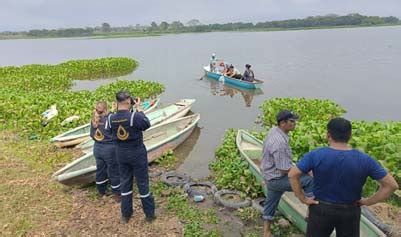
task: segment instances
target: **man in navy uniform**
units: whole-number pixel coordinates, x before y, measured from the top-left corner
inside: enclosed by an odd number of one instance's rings
[[[133,208],[132,203],[133,193],[132,189],[133,181],[133,176],[135,176],[144,212],[146,217],[146,221],[150,222],[155,219],[155,206],[153,197],[150,191],[149,185],[148,166],[147,151],[143,141],[143,136],[142,132],[146,130],[150,127],[150,122],[141,109],[140,104],[140,98],[133,99],[127,91],[121,91],[116,94],[118,109],[116,113],[109,116],[109,122],[116,148],[116,155],[120,170],[121,190],[121,211],[122,215],[121,219],[122,223],[127,223],[133,214]],[[136,107],[136,111],[130,112],[132,106]]]

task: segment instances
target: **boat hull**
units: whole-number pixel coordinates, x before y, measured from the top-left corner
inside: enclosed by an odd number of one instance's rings
[[[50,141],[54,143],[57,147],[61,148],[68,147],[72,147],[84,142],[90,139],[89,135],[90,131],[90,123],[88,123],[68,131],[57,136],[51,139]],[[150,101],[144,101],[142,107],[146,110],[143,112],[148,113],[154,110],[157,106],[159,102],[159,99],[155,99],[153,103]]]
[[[171,132],[179,126],[185,126],[188,119],[189,124],[186,127],[172,135],[165,137],[153,143],[151,139],[157,140],[158,134],[165,129],[165,125],[161,124],[153,128],[157,131],[147,135],[149,136],[144,135],[144,139],[151,137],[150,140],[145,143],[148,153],[148,161],[149,163],[154,161],[169,149],[173,150],[186,140],[194,130],[200,118],[199,114],[197,114],[181,118],[171,122],[172,123],[177,123],[177,125],[170,127]],[[86,154],[80,158],[72,162],[53,174],[53,178],[63,184],[68,185],[86,185],[95,182],[96,166],[96,161],[92,151],[91,153]],[[185,122],[180,123],[181,121]]]
[[[263,82],[259,80],[254,80],[257,82],[249,82],[241,80],[228,77],[222,75],[217,73],[210,72],[209,68],[208,67],[204,67],[204,70],[207,77],[220,81],[224,83],[229,84],[240,87],[240,88],[253,89],[257,89],[262,87],[260,86],[264,83]]]
[[[161,115],[164,108],[163,108],[157,111],[154,111],[148,114],[148,118],[150,118],[151,126],[154,126],[167,123],[183,117],[189,112],[193,104],[196,100],[194,99],[183,99],[178,102],[168,106],[173,106],[179,104],[184,106],[172,114],[171,114],[166,117],[162,118],[158,115],[155,115],[155,119],[151,119],[153,113],[161,113]],[[86,154],[93,151],[94,140],[93,139],[89,139],[77,146],[79,148]]]

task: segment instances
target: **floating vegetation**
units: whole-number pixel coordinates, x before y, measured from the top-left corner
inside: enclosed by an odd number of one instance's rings
[[[300,115],[300,119],[297,123],[296,129],[290,133],[290,144],[294,158],[294,162],[298,160],[306,153],[318,147],[327,146],[326,131],[327,124],[330,119],[336,117],[341,116],[345,113],[345,109],[332,101],[328,100],[309,99],[301,98],[278,98],[265,101],[261,106],[265,131],[251,134],[263,141],[268,130],[272,127],[276,125],[276,114],[283,109],[289,109]],[[399,184],[401,184],[401,122],[378,122],[352,121],[353,131],[352,138],[349,143],[354,147],[366,153],[378,161],[393,174]],[[236,131],[230,129],[226,133],[223,143],[216,151],[216,161],[210,165],[215,175],[215,183],[221,188],[236,189],[245,192],[251,197],[257,196],[262,194],[260,186],[255,180],[248,176],[247,166],[240,161],[241,159],[236,147],[235,141]],[[377,184],[369,179],[362,192],[366,196],[372,195],[377,189]]]
[[[99,79],[123,75],[131,73],[136,68],[137,64],[133,59],[127,58],[100,58],[102,59],[84,60],[75,60],[55,65],[28,65],[20,67],[4,67],[0,68],[0,82],[2,86],[0,89],[0,129],[5,131],[5,129],[14,131],[23,136],[32,138],[47,139],[60,133],[88,122],[91,116],[95,102],[99,100],[104,100],[110,102],[114,100],[116,91],[124,89],[129,91],[134,95],[143,98],[147,98],[154,97],[163,92],[164,88],[162,84],[154,82],[147,82],[139,80],[133,81],[118,81],[99,88],[93,92],[85,91],[73,92],[69,90],[73,80],[92,79]],[[58,114],[48,122],[45,127],[42,123],[42,112],[46,111],[52,104],[57,106]],[[76,115],[80,118],[61,126],[61,122],[67,118]]]

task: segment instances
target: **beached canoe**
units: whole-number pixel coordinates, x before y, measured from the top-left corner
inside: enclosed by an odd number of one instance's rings
[[[264,182],[263,176],[259,168],[261,164],[263,143],[250,134],[243,130],[239,130],[236,139],[236,143],[242,157],[247,164],[249,169],[255,177],[258,182],[262,184],[264,194],[267,195],[266,186]],[[305,219],[307,214],[307,206],[299,201],[292,192],[286,192],[282,197],[278,208],[281,213],[301,230],[305,233],[307,224]],[[376,237],[387,236],[364,216],[361,216],[360,231],[360,237]],[[333,233],[332,236],[336,236]]]
[[[164,107],[151,112],[147,114],[148,119],[150,120],[151,126],[154,126],[162,123],[166,123],[185,116],[189,111],[196,100],[194,99],[182,99],[178,101],[178,102],[164,106]],[[94,139],[89,139],[76,146],[81,149],[82,149],[84,153],[92,152],[94,143]]]
[[[157,125],[144,132],[144,141],[148,154],[148,161],[149,163],[155,160],[168,150],[173,150],[186,140],[194,130],[200,118],[199,114],[192,115],[177,119],[170,122]],[[96,162],[92,152],[90,152],[67,165],[53,174],[54,179],[66,185],[86,185],[95,181],[96,167]]]
[[[90,123],[88,123],[83,125],[56,136],[49,141],[53,142],[57,146],[61,148],[74,146],[90,139],[89,135],[90,131]],[[148,113],[154,110],[157,106],[159,102],[159,98],[145,101],[142,103],[142,107],[145,113]]]
[[[255,89],[260,88],[263,83],[263,81],[256,79],[255,78],[253,82],[250,82],[238,79],[228,77],[223,75],[219,73],[211,72],[209,66],[204,66],[203,68],[207,77],[229,84],[240,87],[240,88],[251,89]]]

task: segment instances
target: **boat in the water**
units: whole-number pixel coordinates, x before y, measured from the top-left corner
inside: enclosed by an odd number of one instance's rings
[[[86,141],[90,139],[89,135],[90,131],[90,123],[88,123],[58,135],[50,140],[52,142],[58,147],[62,148],[65,147],[71,147]],[[160,99],[158,97],[157,99],[147,100],[140,104],[145,113],[148,113],[152,111],[156,108],[158,104]]]
[[[146,115],[150,121],[151,127],[162,123],[166,123],[185,116],[190,110],[193,104],[197,100],[193,99],[182,99],[177,102],[172,104],[167,105],[161,108],[151,112]],[[89,139],[76,146],[86,153],[92,152],[94,143],[94,139]]]
[[[152,127],[144,132],[143,136],[145,145],[148,153],[148,163],[152,162],[169,150],[173,150],[186,140],[194,130],[200,118],[200,114],[195,114],[164,123]],[[92,151],[90,152],[67,165],[53,174],[54,179],[66,185],[86,185],[95,181],[96,167],[96,161]]]
[[[243,159],[247,164],[249,169],[256,179],[262,186],[264,194],[267,194],[266,186],[264,182],[263,176],[260,170],[262,155],[263,143],[252,135],[243,130],[239,130],[236,139],[237,147]],[[284,216],[298,227],[301,231],[306,232],[307,220],[306,222],[307,212],[307,206],[299,201],[296,197],[293,192],[285,192],[280,201],[278,209]],[[381,230],[372,223],[363,215],[361,215],[360,230],[360,237],[382,237],[386,236]],[[335,236],[334,232],[331,236]]]
[[[207,77],[229,84],[240,87],[240,88],[251,89],[255,89],[260,88],[263,83],[263,81],[256,79],[255,79],[251,82],[239,79],[237,79],[225,76],[218,72],[211,72],[210,70],[210,66],[204,66],[203,68],[205,73]]]

